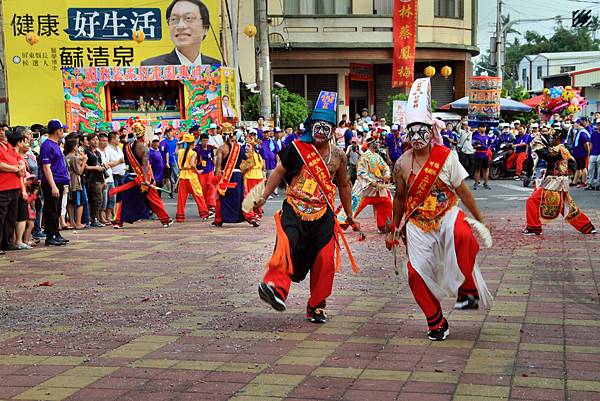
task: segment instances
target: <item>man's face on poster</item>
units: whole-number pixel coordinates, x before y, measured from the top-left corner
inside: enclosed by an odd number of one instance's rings
[[[188,1],[179,1],[174,5],[168,22],[171,39],[176,48],[180,49],[193,46],[199,48],[206,34],[206,30],[200,12],[198,5]]]

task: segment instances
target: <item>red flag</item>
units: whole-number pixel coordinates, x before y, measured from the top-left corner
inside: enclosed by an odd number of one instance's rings
[[[395,88],[405,87],[410,88],[414,80],[414,66],[416,46],[417,22],[418,0],[394,0],[393,30],[394,44],[393,58],[392,87]]]

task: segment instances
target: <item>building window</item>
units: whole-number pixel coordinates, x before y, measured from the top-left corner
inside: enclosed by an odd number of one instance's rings
[[[394,0],[373,0],[373,14],[376,15],[393,15]]]
[[[575,66],[561,66],[560,69],[560,73],[565,73],[573,71],[575,71]]]
[[[528,69],[524,68],[522,70],[522,80],[523,82],[527,82],[528,81],[527,76],[527,70]]]
[[[542,75],[542,66],[538,66],[537,69],[537,79],[541,79]]]
[[[352,15],[352,0],[285,0],[284,5],[284,14],[287,15]]]
[[[451,18],[455,18],[462,19],[464,14],[463,13],[463,0],[435,0],[434,9],[434,13],[435,17]]]

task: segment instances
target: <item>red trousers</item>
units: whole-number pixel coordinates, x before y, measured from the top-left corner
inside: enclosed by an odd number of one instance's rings
[[[511,169],[516,163],[516,175],[520,175],[523,169],[523,166],[528,156],[527,152],[515,153],[517,152],[515,152],[508,157],[506,161],[506,167],[507,169]]]
[[[264,179],[253,179],[249,178],[251,179],[244,179],[245,184],[244,187],[246,192],[245,195],[247,195],[256,185],[260,184],[263,180]],[[262,218],[263,213],[263,209],[259,208],[258,210],[257,217]]]
[[[357,209],[354,214],[354,218],[357,218],[364,208],[370,205],[374,206],[373,207],[374,213],[378,229],[382,231],[385,230],[386,224],[389,220],[391,223],[393,206],[392,201],[390,197],[386,196],[385,197],[377,195],[373,197],[363,197]]]
[[[526,201],[526,211],[527,229],[532,232],[542,233],[542,223],[540,217],[540,207],[543,189],[539,188],[534,191]],[[567,221],[576,229],[584,234],[588,234],[595,228],[587,216],[581,211],[576,217]],[[560,214],[564,214],[562,210]]]
[[[212,182],[214,175],[213,171],[208,173],[200,174],[198,175],[206,205],[207,205],[208,209],[214,210],[216,206],[216,185],[212,184]]]
[[[166,211],[163,204],[162,200],[158,194],[157,190],[153,188],[149,188],[149,189],[146,193],[146,198],[149,204],[150,208],[159,219],[162,224],[167,224],[171,221],[170,217]],[[114,222],[114,225],[118,226],[122,226],[123,224],[121,217],[123,206],[118,208]]]
[[[180,179],[179,184],[177,205],[176,220],[178,222],[185,222],[185,211],[188,195],[191,194],[198,208],[199,217],[204,218],[208,217],[208,210],[205,201],[204,197],[195,193],[192,187],[190,180],[186,179]]]
[[[479,296],[477,290],[473,276],[473,270],[477,254],[479,250],[479,246],[468,223],[464,219],[464,213],[460,210],[454,228],[454,235],[455,251],[459,267],[462,273],[465,277],[465,280],[458,290],[458,299],[462,299],[467,295]],[[420,275],[408,261],[408,275],[409,285],[416,301],[423,312],[427,320],[429,330],[434,330],[440,327],[443,323],[444,319],[440,303],[429,289]]]
[[[332,292],[335,269],[334,250],[335,252],[335,237],[332,237],[331,241],[319,251],[310,271],[310,296],[308,300],[308,305],[310,308],[325,307],[327,298]],[[291,277],[289,273],[280,267],[274,267],[268,269],[263,279],[264,282],[270,285],[274,285],[276,289],[285,300],[288,296],[291,284]]]

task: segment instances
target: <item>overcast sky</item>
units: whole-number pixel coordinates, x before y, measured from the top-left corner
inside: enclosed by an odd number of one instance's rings
[[[575,10],[584,9],[592,10],[592,15],[600,15],[600,0],[503,0],[503,15],[510,15],[511,20],[520,19],[540,19],[552,17],[559,15],[562,16],[565,26],[571,26],[571,12]],[[483,54],[489,47],[490,35],[495,32],[496,12],[496,0],[479,0],[478,46]],[[523,32],[530,30],[537,31],[538,33],[547,35],[553,32],[554,21],[547,21],[541,22],[537,21],[518,24],[513,29]],[[509,35],[509,41],[513,40],[515,34]]]

